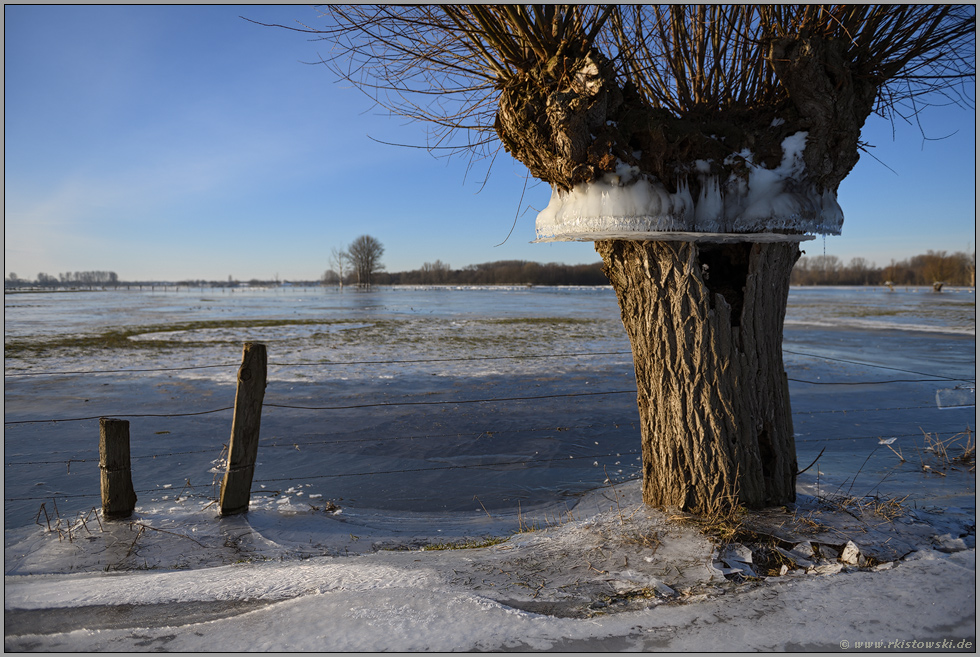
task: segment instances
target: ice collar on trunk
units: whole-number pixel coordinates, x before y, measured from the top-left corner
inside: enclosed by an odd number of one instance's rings
[[[751,241],[802,240],[805,233],[840,234],[843,214],[833,191],[820,191],[806,179],[803,155],[806,145],[807,132],[801,131],[787,137],[782,142],[783,157],[779,165],[772,169],[754,162],[753,152],[746,150],[732,154],[720,163],[703,160],[696,161],[690,171],[679,176],[674,193],[655,177],[640,172],[639,168],[621,162],[613,173],[607,173],[592,182],[576,184],[568,193],[553,189],[550,203],[536,219],[537,241],[592,241],[604,239],[704,239],[710,236]],[[697,178],[700,191],[694,199],[685,181],[688,176]]]

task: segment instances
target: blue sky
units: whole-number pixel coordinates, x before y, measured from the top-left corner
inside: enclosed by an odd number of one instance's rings
[[[359,91],[337,83],[324,66],[307,66],[329,47],[302,34],[247,23],[239,15],[265,22],[318,24],[316,9],[297,6],[8,6],[4,8],[5,166],[4,270],[26,278],[69,271],[112,270],[124,280],[262,278],[317,279],[327,267],[331,248],[343,248],[360,234],[372,234],[386,247],[383,261],[389,271],[409,270],[438,259],[455,267],[501,259],[587,263],[599,260],[591,243],[533,244],[535,210],[523,211],[512,234],[503,246],[519,209],[525,170],[502,152],[482,192],[483,167],[466,174],[465,159],[436,159],[423,150],[387,146],[370,140],[424,144],[424,127],[380,114]],[[918,126],[895,125],[872,116],[862,135],[887,168],[866,155],[840,187],[839,200],[846,216],[842,235],[826,238],[826,252],[846,261],[859,255],[882,265],[928,250],[975,250],[976,203],[975,110],[949,107],[929,109],[921,118],[927,137],[948,139],[924,141]],[[521,210],[547,206],[550,188],[530,181]],[[803,245],[810,255],[823,253],[823,239]]]

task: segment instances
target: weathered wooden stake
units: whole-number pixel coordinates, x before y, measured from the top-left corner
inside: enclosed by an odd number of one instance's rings
[[[259,438],[262,405],[266,385],[267,357],[265,344],[245,343],[243,347],[243,359],[239,370],[232,429],[229,447],[228,468],[222,483],[219,507],[221,516],[247,512]]]
[[[108,520],[128,518],[132,515],[137,499],[132,482],[130,452],[129,421],[102,417],[100,421],[100,454],[101,490],[103,517]]]

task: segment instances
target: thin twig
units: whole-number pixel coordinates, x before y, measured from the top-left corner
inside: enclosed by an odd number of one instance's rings
[[[127,552],[126,557],[127,558],[130,556],[135,548],[136,543],[140,537],[143,533],[145,526],[139,524],[140,528],[129,549]]]
[[[159,532],[190,540],[195,543],[201,547],[206,547],[205,545],[194,539],[186,535],[157,528],[147,525],[140,523],[133,523],[136,525],[141,527],[141,533],[143,529],[148,529]]]

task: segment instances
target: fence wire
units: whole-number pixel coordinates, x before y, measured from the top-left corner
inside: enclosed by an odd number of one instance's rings
[[[515,465],[529,465],[590,459],[638,456],[640,451],[612,452],[604,454],[576,455],[537,459],[526,459],[451,466],[437,466],[388,470],[374,470],[362,472],[339,473],[290,477],[281,477],[265,479],[253,479],[253,484],[264,484],[278,482],[286,482],[355,477],[455,470],[481,469]],[[58,499],[93,498],[101,497],[99,493],[83,493],[81,494],[51,494],[35,497],[4,497],[10,501],[44,501],[54,497]],[[199,488],[213,489],[216,483],[195,485],[187,484],[181,489],[173,487],[168,488],[136,489],[135,493],[169,493],[169,491],[178,491],[177,497],[181,496],[183,490]],[[279,492],[258,490],[250,492],[254,494],[264,492]]]
[[[426,363],[521,359],[566,358],[632,354],[629,350],[606,352],[563,353],[549,354],[530,354],[506,356],[484,356],[418,359],[345,361],[321,361],[317,362],[281,363],[269,362],[267,367],[319,367],[361,365],[413,364]],[[83,370],[5,373],[5,378],[36,376],[133,373],[183,371],[213,368],[225,368],[238,367],[241,363],[222,363],[206,365],[179,367],[104,370]]]
[[[560,432],[577,429],[591,429],[603,427],[614,427],[619,428],[620,424],[611,425],[588,425],[542,429],[500,430],[465,433],[429,435],[420,436],[412,435],[385,437],[384,442],[403,440],[424,440],[434,438],[457,438],[491,436],[500,433]],[[906,438],[923,436],[926,432],[918,432],[897,434],[888,432],[875,435],[851,435],[828,438],[796,438],[794,443],[817,443],[851,441],[879,441],[884,438]],[[299,446],[351,445],[361,443],[375,443],[380,441],[377,437],[366,439],[353,439],[302,441],[291,440],[286,442],[270,443],[259,442],[263,449],[284,448],[294,449]],[[28,461],[5,461],[3,466],[24,465],[70,465],[76,463],[98,463],[99,457],[95,456],[52,460]],[[135,456],[131,456],[131,461],[197,454],[218,454],[221,449],[203,449],[177,452],[165,452]],[[927,433],[939,439],[964,434],[963,429],[948,429]],[[435,468],[438,469],[465,469],[471,467],[484,467],[484,464],[473,464]],[[307,478],[316,478],[350,476],[342,473],[342,475],[319,475]],[[534,460],[509,462],[507,464],[539,462]],[[5,498],[8,499],[45,499],[45,497],[32,497],[30,498]],[[388,471],[378,471],[377,474],[388,474]],[[590,458],[588,457],[568,456],[571,458]],[[628,453],[619,451],[616,456]],[[554,460],[564,460],[564,456]],[[414,472],[419,470],[405,470]]]
[[[640,451],[624,452],[478,463],[288,477],[277,477],[253,480],[258,484],[441,471],[536,465],[572,460],[638,456]],[[330,411],[386,407],[426,406],[505,403],[551,399],[636,394],[636,389],[492,398],[378,402],[341,405],[306,405],[265,402],[264,407],[311,411]],[[632,354],[628,351],[421,359],[271,363],[268,367],[343,367],[355,365],[388,365],[513,359],[572,358]],[[974,383],[975,379],[951,377],[857,361],[788,350],[783,351],[789,354],[927,377],[919,379],[895,379],[872,381],[818,381],[790,378],[795,383],[824,386],[885,385],[913,383],[961,382]],[[178,418],[208,415],[233,410],[233,405],[215,409],[178,413],[106,413],[92,416],[5,421],[4,426],[92,421],[105,417],[122,418]],[[392,436],[384,440],[423,440],[440,438],[491,437],[496,434],[515,433],[554,432],[614,426],[618,428],[633,422],[547,427],[530,429],[489,430],[459,433]],[[5,373],[5,378],[37,376],[166,372],[238,367],[240,363],[222,363],[186,367]],[[262,439],[259,445],[268,448],[377,442],[379,438],[327,439],[331,434],[327,434],[324,439],[301,442],[296,440]],[[793,415],[844,414],[934,409],[935,405],[796,411]],[[54,465],[80,463],[99,462],[96,455],[53,460],[23,461],[5,461],[3,466]],[[5,497],[5,501],[43,501],[53,499],[100,498],[100,493],[66,494],[53,493],[42,496]],[[201,449],[130,456],[132,460],[152,459],[199,454],[216,454],[217,449]],[[872,436],[863,435],[829,438],[797,438],[796,443],[878,440],[882,435]],[[208,489],[213,491],[217,484],[190,485],[189,481],[177,494],[177,498],[200,497],[211,499],[215,496],[183,495],[187,490]],[[938,438],[962,434],[962,430],[946,430],[930,433]],[[158,488],[140,489],[136,493],[163,493],[171,489]],[[886,435],[895,438],[918,437],[926,432]],[[250,494],[278,494],[278,492],[259,489]],[[943,408],[970,408],[972,404]]]

